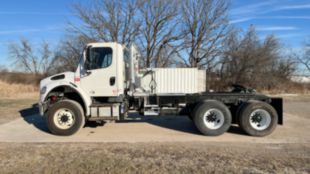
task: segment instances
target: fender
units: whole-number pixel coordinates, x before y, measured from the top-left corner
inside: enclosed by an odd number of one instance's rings
[[[90,115],[90,111],[89,107],[91,104],[91,99],[78,85],[73,82],[72,82],[66,78],[66,79],[54,81],[49,80],[51,79],[46,79],[40,82],[40,88],[41,90],[44,86],[46,88],[45,93],[40,95],[40,103],[44,103],[48,94],[53,90],[58,87],[60,87],[62,86],[71,88],[77,92],[80,96],[84,102],[85,106],[85,112],[86,110],[85,116]]]

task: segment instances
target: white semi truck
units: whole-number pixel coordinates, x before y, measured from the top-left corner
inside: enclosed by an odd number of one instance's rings
[[[50,132],[57,135],[71,135],[75,133],[84,126],[86,121],[101,121],[112,120],[119,121],[126,120],[130,109],[134,109],[143,116],[154,115],[185,115],[189,117],[202,134],[213,136],[223,134],[230,128],[231,124],[237,124],[248,134],[254,136],[264,136],[270,134],[275,128],[277,124],[283,124],[282,98],[272,98],[255,92],[240,86],[235,86],[231,92],[214,92],[206,91],[206,76],[204,71],[193,68],[159,68],[139,69],[139,53],[134,45],[127,48],[121,44],[115,43],[90,43],[85,48],[81,59],[77,68],[76,72],[67,72],[51,76],[44,79],[40,82],[40,99],[39,104],[40,114],[47,117],[47,122]]]

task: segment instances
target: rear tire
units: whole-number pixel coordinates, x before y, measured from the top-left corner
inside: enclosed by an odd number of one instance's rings
[[[249,135],[254,136],[258,136],[260,137],[268,135],[272,133],[276,127],[278,122],[278,116],[276,111],[272,106],[267,103],[262,102],[258,101],[252,101],[241,105],[240,111],[238,113],[238,120],[240,128],[244,131]]]
[[[49,109],[47,113],[47,122],[48,128],[52,134],[59,135],[67,136],[72,135],[82,128],[85,124],[85,119],[83,110],[80,104],[75,101],[71,100],[62,100],[52,105]]]
[[[232,119],[231,114],[228,108],[222,103],[218,101],[212,100],[208,101],[206,101],[197,105],[194,110],[193,115],[193,120],[195,124],[199,131],[205,135],[214,136],[220,135],[224,133],[230,128]]]

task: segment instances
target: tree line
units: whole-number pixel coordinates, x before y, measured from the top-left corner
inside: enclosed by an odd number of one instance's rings
[[[82,54],[83,48],[88,42],[117,42],[125,45],[136,44],[141,52],[141,67],[196,67],[207,70],[209,88],[220,87],[230,84],[241,84],[262,89],[269,89],[288,80],[300,63],[310,71],[310,47],[305,45],[305,54],[301,56],[287,52],[283,53],[282,42],[273,35],[269,35],[264,38],[260,38],[254,26],[250,26],[246,32],[229,23],[229,2],[225,0],[169,0],[130,0],[126,1],[108,0],[94,0],[86,5],[73,3],[72,7],[79,22],[73,23],[69,21],[66,36],[58,45],[57,49],[52,49],[48,42],[42,42],[38,48],[34,47],[28,39],[22,39],[18,42],[14,42],[9,45],[10,58],[14,60],[16,65],[20,66],[26,71],[36,74],[52,74],[63,71],[74,71]]]

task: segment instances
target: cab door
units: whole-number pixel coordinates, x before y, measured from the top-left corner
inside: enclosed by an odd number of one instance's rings
[[[101,47],[89,46],[86,51],[84,66],[81,71],[80,79],[80,83],[83,90],[90,96],[97,97],[101,96],[102,97],[115,96],[118,94],[114,91],[117,89],[116,79],[117,73],[117,66],[116,55],[114,54],[115,50],[111,47]]]

